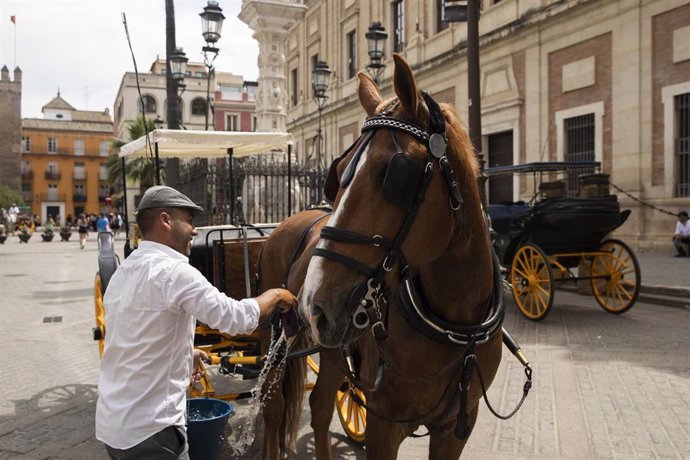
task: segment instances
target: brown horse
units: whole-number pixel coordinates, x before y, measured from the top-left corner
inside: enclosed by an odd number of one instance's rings
[[[317,459],[330,459],[329,427],[337,393],[345,378],[366,395],[366,457],[376,459],[396,458],[400,443],[423,424],[430,433],[429,459],[459,458],[476,420],[481,393],[478,370],[486,387],[492,382],[501,358],[501,328],[503,310],[500,280],[480,203],[477,182],[478,168],[466,130],[450,107],[439,107],[431,97],[419,90],[408,63],[395,54],[394,99],[384,102],[373,80],[359,73],[359,99],[368,116],[362,135],[331,170],[326,188],[336,192],[333,215],[314,224],[318,210],[293,216],[280,225],[265,244],[261,265],[262,289],[286,283],[293,293],[299,292],[300,314],[309,324],[313,339],[329,348],[321,353],[319,376],[310,398]],[[283,391],[286,406],[302,400]]]

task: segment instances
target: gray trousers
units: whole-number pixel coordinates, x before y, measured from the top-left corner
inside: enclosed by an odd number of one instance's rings
[[[105,447],[110,459],[115,460],[133,460],[137,459],[152,460],[189,460],[187,437],[185,429],[179,426],[170,426],[155,434],[138,444],[128,449],[121,450],[113,448],[107,445]]]

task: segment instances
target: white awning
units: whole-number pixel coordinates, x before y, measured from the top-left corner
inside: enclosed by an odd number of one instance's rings
[[[148,149],[145,136],[126,144],[120,149],[119,156],[131,158],[155,154],[155,145],[158,145],[158,154],[160,158],[216,158],[227,157],[229,148],[233,148],[233,157],[240,157],[277,150],[287,151],[287,146],[294,143],[292,135],[288,133],[204,131],[158,129],[148,133],[151,145],[149,151]]]

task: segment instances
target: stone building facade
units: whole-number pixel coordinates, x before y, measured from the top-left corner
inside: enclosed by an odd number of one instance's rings
[[[631,217],[615,234],[638,247],[667,247],[676,219],[649,206],[655,206],[674,212],[690,208],[690,0],[484,0],[480,24],[480,78],[482,117],[482,150],[488,166],[544,161],[589,159],[601,162],[603,172],[610,174],[611,182],[648,205],[617,192],[623,208],[632,209]],[[404,0],[305,0],[302,18],[288,30],[286,59],[288,98],[287,127],[296,139],[295,155],[302,161],[313,157],[319,114],[312,93],[310,77],[315,62],[323,59],[334,72],[321,120],[324,131],[324,164],[336,157],[357,137],[365,115],[358,102],[356,70],[363,70],[369,62],[364,34],[374,21],[381,22],[388,34],[380,86],[384,97],[392,96],[392,53],[399,52],[411,65],[421,87],[441,102],[453,103],[463,119],[467,121],[467,28],[465,23],[445,24],[441,19],[442,1]],[[489,201],[530,199],[533,195],[532,179],[523,178],[492,186],[491,179],[487,187]]]
[[[13,81],[10,77],[10,71],[4,65],[0,71],[0,183],[20,192],[21,188],[21,177],[20,173],[21,163],[21,149],[20,145],[21,135],[21,113],[22,71],[17,67],[14,71]]]

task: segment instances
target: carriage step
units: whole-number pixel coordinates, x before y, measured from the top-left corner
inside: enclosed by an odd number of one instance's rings
[[[240,365],[230,364],[226,361],[221,360],[221,373],[226,374],[231,374],[242,375],[242,380],[257,379],[261,371],[262,367],[261,365],[256,365],[248,364]]]

